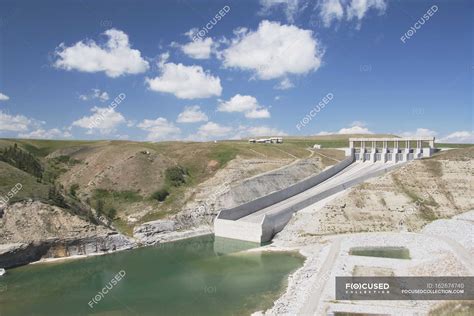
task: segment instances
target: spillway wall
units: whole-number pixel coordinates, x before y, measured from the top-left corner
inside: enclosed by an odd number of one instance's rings
[[[253,213],[259,210],[280,202],[304,191],[328,179],[342,170],[352,163],[354,161],[354,157],[350,156],[342,161],[316,175],[307,178],[286,188],[272,193],[236,207],[220,211],[216,219],[235,220]]]

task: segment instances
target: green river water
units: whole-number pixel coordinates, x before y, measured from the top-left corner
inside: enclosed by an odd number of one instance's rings
[[[197,315],[247,315],[254,311],[271,307],[273,302],[284,289],[288,275],[302,265],[303,258],[294,253],[256,252],[235,252],[239,250],[256,246],[221,239],[214,242],[214,236],[205,236],[164,244],[160,246],[143,248],[106,255],[68,261],[30,265],[8,270],[6,275],[0,278],[0,316],[21,315]],[[106,295],[98,294],[107,284],[109,288]],[[119,273],[125,276],[118,281],[110,282]],[[100,299],[92,300],[97,294]]]

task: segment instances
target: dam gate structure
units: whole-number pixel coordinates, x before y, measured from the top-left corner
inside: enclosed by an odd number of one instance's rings
[[[346,156],[354,156],[355,161],[369,161],[374,162],[378,161],[387,162],[391,161],[396,162],[431,157],[436,150],[435,147],[435,137],[412,137],[410,138],[349,138],[349,148],[346,149]],[[369,143],[370,147],[367,146]]]
[[[269,241],[286,226],[295,212],[330,197],[335,194],[373,177],[379,176],[403,165],[412,160],[430,157],[436,150],[433,137],[427,138],[349,138],[349,148],[345,149],[346,157],[345,159],[315,175],[310,176],[286,188],[282,189],[235,207],[221,210],[214,221],[214,228],[215,236],[259,243],[264,243]],[[371,145],[368,150],[367,144]]]

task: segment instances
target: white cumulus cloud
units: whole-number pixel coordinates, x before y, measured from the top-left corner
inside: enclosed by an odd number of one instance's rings
[[[240,139],[248,137],[272,136],[284,136],[288,135],[284,131],[274,128],[266,126],[241,126],[238,128],[238,132],[234,137],[234,139]]]
[[[246,130],[250,136],[285,136],[288,134],[278,129],[265,126],[257,126],[255,127],[250,127]]]
[[[401,133],[401,136],[406,137],[433,137],[437,136],[438,133],[435,131],[425,128],[418,128],[414,131],[409,131]]]
[[[286,90],[294,87],[294,84],[287,78],[285,78],[279,82],[274,88],[280,90]]]
[[[474,132],[472,131],[457,131],[439,139],[438,142],[445,143],[459,143],[474,144]]]
[[[79,95],[79,99],[86,101],[96,99],[100,100],[102,102],[109,100],[109,96],[108,93],[99,89],[91,89],[91,93],[87,94],[83,94]]]
[[[245,118],[256,119],[268,118],[271,116],[269,111],[265,108],[260,108],[262,109],[255,109],[245,113]]]
[[[320,16],[323,20],[324,26],[328,27],[330,26],[332,21],[335,20],[340,20],[343,18],[344,12],[342,5],[340,0],[324,0],[320,2]]]
[[[241,29],[235,32],[236,36],[232,41],[229,47],[221,52],[220,56],[223,60],[224,66],[228,68],[237,68],[245,70],[253,71],[258,78],[265,80],[283,77],[292,74],[304,74],[316,70],[320,67],[323,51],[315,37],[313,35],[312,31],[301,29],[293,25],[282,25],[277,22],[271,22],[266,20],[261,22],[256,31],[249,31],[246,29]]]
[[[370,9],[374,9],[382,13],[386,11],[387,4],[385,0],[351,0],[351,1],[347,8],[347,17],[349,20],[354,19],[362,20],[366,14]]]
[[[337,133],[340,134],[373,134],[373,132],[372,132],[366,127],[356,125],[347,128],[343,128],[338,131]]]
[[[20,138],[39,139],[53,139],[64,138],[68,138],[72,136],[70,132],[66,130],[64,131],[59,130],[61,129],[55,128],[47,130],[43,129],[39,129],[35,130],[28,133],[21,133],[17,136]]]
[[[214,96],[220,96],[222,91],[222,87],[220,82],[220,78],[212,76],[209,72],[204,71],[201,66],[186,66],[182,64],[168,63],[162,61],[159,65],[161,69],[161,75],[154,78],[146,78],[146,83],[150,90],[174,94],[177,98],[184,99],[189,99],[206,98]]]
[[[248,95],[243,95],[237,94],[227,101],[221,101],[218,107],[218,111],[223,112],[241,112],[245,114],[245,117],[253,119],[260,118],[270,118],[270,113],[267,108],[260,105],[255,97]]]
[[[189,106],[185,107],[184,111],[179,114],[177,120],[178,123],[192,123],[199,122],[208,121],[208,117],[205,113],[201,111],[200,107],[196,105],[192,106]]]
[[[109,134],[115,131],[118,126],[126,122],[126,120],[122,114],[109,107],[98,107],[94,106],[96,107],[91,108],[92,115],[83,117],[73,122],[72,126],[80,127],[88,130],[87,133],[91,135],[94,131],[98,131],[102,134]]]
[[[319,2],[320,16],[324,24],[324,26],[329,27],[333,21],[339,21],[345,19],[348,21],[357,20],[359,28],[362,20],[366,15],[368,11],[373,10],[381,14],[385,13],[387,6],[387,0],[323,0]]]
[[[209,37],[204,39],[199,38],[186,44],[181,46],[181,50],[188,56],[195,59],[209,59],[211,55],[212,49],[214,44],[213,39]]]
[[[350,127],[341,128],[339,131],[335,132],[331,132],[323,131],[318,133],[317,135],[321,135],[342,134],[373,134],[373,132],[368,129],[365,125],[365,123],[358,121],[354,121],[350,126]]]
[[[210,138],[215,139],[222,138],[228,136],[232,129],[231,127],[219,125],[218,123],[213,122],[209,122],[205,124],[201,126],[200,126],[197,132],[197,139],[208,139]]]
[[[57,59],[54,63],[54,67],[67,70],[75,70],[88,73],[103,72],[108,76],[113,78],[128,74],[136,74],[145,72],[149,67],[149,63],[143,59],[139,50],[132,49],[130,45],[128,35],[122,31],[115,29],[109,29],[104,34],[108,37],[108,41],[104,44],[98,44],[92,40],[80,41],[69,47],[62,42],[55,51]]]
[[[11,115],[0,110],[0,131],[23,132],[28,131],[31,126],[37,125],[36,121],[26,117],[22,115]]]
[[[295,18],[299,12],[303,10],[307,5],[307,0],[260,0],[260,4],[262,8],[260,12],[262,14],[267,14],[274,8],[282,8],[285,14],[288,21],[292,23],[294,22]]]
[[[141,122],[137,126],[141,129],[148,132],[147,140],[151,141],[155,141],[167,139],[173,139],[177,137],[181,132],[179,128],[175,126],[172,122],[169,122],[166,118],[158,117],[157,119],[153,120],[146,119]]]
[[[2,93],[0,93],[0,101],[6,101],[10,99],[9,96],[6,95]]]

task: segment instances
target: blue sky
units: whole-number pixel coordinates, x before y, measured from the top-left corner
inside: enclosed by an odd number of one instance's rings
[[[228,139],[261,135],[310,135],[354,132],[433,136],[448,142],[473,142],[472,79],[473,1],[320,0],[200,1],[0,1],[0,137],[61,138],[71,139],[192,140]],[[327,94],[333,96],[330,101],[314,110]],[[117,97],[124,100],[112,104]]]

